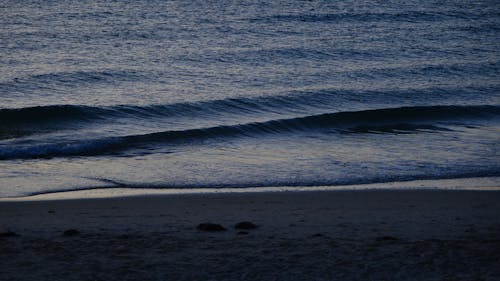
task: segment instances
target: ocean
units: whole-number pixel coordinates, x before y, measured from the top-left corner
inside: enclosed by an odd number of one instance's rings
[[[12,197],[72,190],[119,187],[173,189],[207,188],[216,190],[225,188],[334,186],[419,180],[500,177],[500,3],[496,1],[351,1],[200,1],[136,1],[72,0],[50,1],[7,0],[0,3],[0,197]]]

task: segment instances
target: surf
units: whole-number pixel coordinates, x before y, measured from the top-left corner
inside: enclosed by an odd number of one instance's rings
[[[222,141],[227,138],[240,138],[245,137],[258,138],[272,135],[289,134],[299,135],[305,132],[313,131],[346,134],[365,133],[388,133],[397,134],[452,130],[446,127],[446,123],[465,126],[474,121],[480,121],[497,120],[500,116],[500,106],[482,105],[484,106],[427,106],[388,108],[370,110],[339,112],[314,115],[285,119],[281,119],[233,125],[224,125],[211,127],[172,131],[168,130],[154,133],[85,140],[80,140],[58,143],[27,145],[0,145],[0,160],[17,159],[30,159],[60,157],[112,155],[136,148],[151,145],[175,145],[184,144],[210,139]]]

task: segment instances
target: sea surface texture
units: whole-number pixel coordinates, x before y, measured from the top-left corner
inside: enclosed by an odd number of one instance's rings
[[[7,0],[0,2],[0,198],[58,191],[105,187],[204,188],[340,185],[412,180],[500,176],[500,1],[352,1],[154,1],[106,1],[102,0],[44,1]]]

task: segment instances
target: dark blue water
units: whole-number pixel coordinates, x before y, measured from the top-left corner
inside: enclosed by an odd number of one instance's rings
[[[235,187],[340,185],[410,180],[500,176],[500,3],[495,1],[147,1],[3,1],[0,5],[0,197],[97,187],[216,188]]]

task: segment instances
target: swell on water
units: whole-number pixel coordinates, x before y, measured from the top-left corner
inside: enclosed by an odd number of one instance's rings
[[[18,130],[43,127],[45,130],[65,128],[74,124],[104,122],[112,121],[118,118],[137,119],[145,119],[157,117],[183,117],[216,116],[230,114],[235,114],[239,115],[267,113],[310,112],[315,109],[323,109],[342,108],[344,104],[361,103],[384,104],[383,100],[397,101],[402,106],[414,106],[406,103],[400,97],[415,96],[432,103],[445,102],[448,96],[468,98],[473,93],[492,90],[479,88],[480,89],[468,89],[464,92],[457,89],[440,90],[436,89],[407,90],[403,91],[337,91],[333,90],[307,91],[284,95],[279,95],[255,97],[244,97],[202,101],[140,106],[136,105],[94,106],[82,105],[52,105],[15,108],[0,108],[0,132],[7,131],[11,128]]]
[[[330,13],[308,14],[280,14],[267,17],[250,19],[253,21],[276,22],[274,21],[296,21],[313,23],[318,22],[325,22],[329,23],[334,22],[397,22],[430,22],[457,19],[465,19],[491,17],[496,17],[500,14],[497,12],[491,12],[483,11],[482,13],[462,12],[418,11],[408,11],[400,13],[377,12],[353,13],[346,12],[344,13]]]
[[[121,71],[113,70],[91,71],[85,71],[56,72],[31,75],[26,77],[16,78],[12,81],[6,82],[0,82],[0,89],[8,93],[9,92],[19,90],[25,90],[31,88],[37,89],[55,85],[62,85],[73,86],[77,84],[114,83],[125,81],[133,81],[139,79],[145,79],[148,77],[136,71]]]
[[[290,133],[298,135],[302,132],[327,130],[328,132],[341,133],[417,133],[423,131],[447,131],[446,123],[466,125],[475,120],[491,120],[500,118],[500,106],[483,105],[481,106],[422,106],[376,109],[372,110],[337,112],[293,118],[272,120],[261,122],[173,131],[169,130],[146,134],[85,140],[79,140],[70,142],[28,145],[6,145],[0,146],[0,160],[15,159],[28,159],[77,156],[92,156],[116,154],[135,148],[144,147],[152,144],[175,145],[188,143],[208,139],[218,139],[244,137],[257,137]]]

